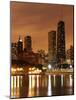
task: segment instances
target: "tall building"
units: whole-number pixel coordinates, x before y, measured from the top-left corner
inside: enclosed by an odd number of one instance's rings
[[[39,64],[40,64],[44,65],[45,63],[45,50],[39,49],[41,50],[37,50],[39,51],[37,52],[39,56]]]
[[[18,53],[21,53],[23,50],[23,43],[20,35],[17,43],[17,49]]]
[[[71,44],[70,49],[69,48],[66,52],[66,58],[69,63],[69,64],[73,64],[74,62],[74,48]]]
[[[57,62],[58,64],[62,64],[65,60],[66,56],[65,55],[65,23],[63,21],[59,21],[57,29]]]
[[[55,66],[56,62],[56,31],[51,31],[49,32],[48,33],[48,60],[49,64],[51,64],[53,68]]]
[[[27,52],[32,51],[32,42],[31,37],[32,36],[28,35],[24,38],[24,48]]]
[[[17,60],[17,43],[12,43],[11,46],[11,56],[12,60]]]
[[[11,49],[12,53],[17,54],[17,43],[12,43],[11,45]]]

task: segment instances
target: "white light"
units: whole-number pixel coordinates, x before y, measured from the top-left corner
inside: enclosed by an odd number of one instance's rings
[[[72,75],[69,75],[69,84],[72,88],[73,78],[72,80]]]
[[[49,71],[51,68],[52,68],[50,63],[48,66]]]
[[[49,74],[48,79],[48,96],[51,96],[52,95],[51,88],[51,76]]]
[[[63,75],[61,75],[61,86],[63,86],[63,83],[64,79]]]
[[[70,65],[70,68],[72,68],[72,65]]]
[[[22,42],[22,39],[18,40],[21,42]]]

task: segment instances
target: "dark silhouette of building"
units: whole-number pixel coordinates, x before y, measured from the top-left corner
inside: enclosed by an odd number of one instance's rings
[[[25,47],[23,51],[23,42],[20,35],[19,34],[18,42],[16,43],[12,43],[12,60],[16,63],[20,64],[33,65],[38,64],[39,55],[38,54],[33,52],[32,49],[32,44],[31,46],[32,42],[31,36],[27,35],[24,39],[24,47]],[[18,60],[16,62],[13,60]],[[17,49],[17,50],[14,49],[18,48]],[[16,50],[16,54],[15,52]],[[13,52],[14,52],[14,53],[13,54]]]
[[[32,42],[31,37],[32,36],[29,35],[25,36],[24,41],[24,50],[30,52],[28,51],[32,51]]]
[[[12,43],[11,46],[11,59],[13,60],[17,60],[17,43]]]
[[[48,33],[48,60],[49,64],[51,64],[53,68],[55,66],[56,62],[56,31],[51,31],[49,32]]]
[[[20,53],[23,51],[23,43],[21,37],[20,35],[17,43],[17,52]]]
[[[65,54],[65,25],[64,21],[59,21],[57,29],[57,63],[59,64],[63,63],[66,57]]]
[[[66,59],[70,61],[70,64],[73,64],[74,62],[74,48],[71,44],[70,49],[67,50],[66,55]]]
[[[17,43],[12,43],[11,45],[11,49],[12,53],[17,54]]]
[[[40,62],[38,63],[44,65],[45,63],[45,50],[40,49],[40,50],[37,51],[37,52],[39,56],[38,61]]]

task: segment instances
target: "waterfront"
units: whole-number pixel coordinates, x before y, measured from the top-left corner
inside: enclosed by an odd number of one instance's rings
[[[25,75],[17,75],[11,76],[11,98],[17,98],[28,97],[32,97],[47,96],[54,96],[69,95],[73,95],[74,93],[74,85],[73,74],[66,74],[68,75],[64,74],[58,75],[52,74],[51,76],[50,74],[44,75],[40,75],[39,73],[35,75],[34,74],[32,75],[27,74]]]
[[[65,5],[50,4],[46,4],[28,3],[20,2],[22,3],[13,2],[12,1],[10,6],[11,8],[11,15],[12,13],[11,19],[12,23],[11,27],[12,31],[11,50],[11,92],[11,98],[15,98],[32,97],[60,96],[67,95],[73,95],[74,93],[74,47],[73,38],[74,30],[73,26],[74,21],[73,18],[74,6],[70,5]],[[68,26],[70,27],[68,31]],[[69,18],[67,17],[68,15],[69,17]]]

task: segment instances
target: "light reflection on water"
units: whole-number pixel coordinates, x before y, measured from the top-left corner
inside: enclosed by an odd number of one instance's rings
[[[56,80],[55,82],[56,78],[55,80],[56,75],[53,75],[54,81],[54,88],[56,85]]]
[[[51,96],[52,95],[51,90],[51,76],[49,74],[48,79],[48,94],[46,95]]]
[[[63,79],[64,79],[62,74],[61,77],[61,86],[63,86]]]
[[[69,79],[70,83],[69,81],[70,85],[71,87],[72,85],[72,80],[73,82],[72,75],[69,75]]]
[[[11,76],[11,98],[27,97],[38,96],[48,96],[63,95],[69,95],[73,94],[73,76],[71,75],[27,75],[21,76],[17,75],[19,76]]]

